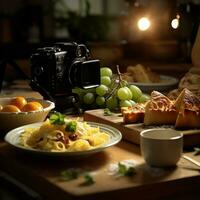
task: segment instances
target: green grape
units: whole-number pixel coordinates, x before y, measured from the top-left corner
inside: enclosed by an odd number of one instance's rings
[[[118,100],[116,96],[113,96],[109,97],[106,101],[106,107],[110,109],[110,110],[114,110],[114,109],[118,108]]]
[[[124,88],[128,91],[129,97],[128,96],[127,100],[131,100],[132,98],[132,94],[131,90],[127,87],[125,86]]]
[[[121,100],[129,100],[130,96],[130,94],[126,87],[121,87],[123,88],[118,89],[117,94],[118,98]]]
[[[100,67],[100,75],[103,76],[107,76],[112,77],[112,70],[110,68],[106,67],[102,67],[101,69]]]
[[[93,103],[95,99],[95,95],[92,93],[86,93],[83,97],[83,102],[86,104],[92,104]]]
[[[73,89],[72,88],[72,92],[78,94],[79,94],[81,89],[77,87]]]
[[[96,90],[96,94],[100,96],[104,96],[108,91],[108,87],[105,85],[101,85],[97,87]]]
[[[132,106],[131,102],[128,100],[121,100],[120,103],[120,107],[128,107]]]
[[[131,90],[132,94],[132,99],[137,102],[137,99],[141,97],[142,93],[143,92],[139,89],[141,88],[138,88],[138,87],[134,85],[130,85],[129,88]]]
[[[129,101],[132,105],[133,106],[137,103],[133,100],[129,100]]]
[[[128,85],[128,82],[126,80],[122,80],[120,83],[122,88],[123,87],[124,87]]]
[[[86,93],[84,89],[76,87],[73,89],[72,88],[72,92],[78,94],[78,95],[81,94]]]
[[[111,84],[111,78],[108,76],[102,76],[101,79],[101,84],[108,86]]]
[[[137,102],[142,103],[147,101],[151,98],[147,95],[143,94],[138,98]]]
[[[105,98],[101,96],[97,96],[96,99],[96,104],[100,106],[104,105],[105,103]]]
[[[81,89],[85,91],[85,93],[95,93],[95,87],[87,89]]]
[[[78,95],[79,96],[79,100],[82,102],[83,101],[83,97],[85,94],[86,93],[84,89],[76,87],[77,88],[72,89],[72,92]]]

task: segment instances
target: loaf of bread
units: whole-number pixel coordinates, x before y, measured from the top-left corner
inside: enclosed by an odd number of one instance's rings
[[[127,68],[127,72],[128,76],[131,76],[134,82],[149,83],[156,83],[160,82],[160,75],[159,75],[151,70],[151,69],[140,64],[138,64],[134,66],[128,66]],[[127,78],[128,77],[124,76],[125,80],[127,80]]]
[[[176,99],[182,91],[182,90],[186,88],[194,94],[198,96],[200,99],[200,69],[193,67],[182,77],[179,83],[178,88],[173,90],[169,92],[167,96],[171,99]]]
[[[175,125],[176,128],[200,128],[200,99],[194,94],[189,90],[185,88],[182,91],[176,100],[174,106],[175,104],[176,109],[178,112],[178,113]]]
[[[176,129],[195,128],[200,128],[200,98],[192,92],[186,88],[182,90],[182,91],[176,99],[177,100],[171,100],[163,94],[157,91],[153,91],[151,94],[151,99],[147,103],[143,104],[136,104],[135,106],[126,108],[122,108],[122,112],[123,118],[124,123],[131,123],[144,122],[144,125],[174,125]]]
[[[147,102],[145,109],[144,124],[145,125],[152,125],[175,124],[177,116],[177,112],[173,101],[172,101],[167,97],[161,93],[157,91],[153,91],[151,94],[151,100]]]
[[[123,107],[122,106],[121,111],[123,118],[123,122],[126,124],[134,123],[143,122],[144,118],[145,107],[145,103],[138,103],[133,106],[131,107]]]

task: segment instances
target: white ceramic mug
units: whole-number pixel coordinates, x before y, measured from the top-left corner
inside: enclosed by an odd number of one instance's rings
[[[164,167],[176,165],[176,164],[179,160],[182,154],[183,150],[183,135],[179,132],[175,130],[171,129],[147,129],[149,130],[145,130],[140,133],[140,138],[141,152],[144,159],[148,165],[159,167]]]

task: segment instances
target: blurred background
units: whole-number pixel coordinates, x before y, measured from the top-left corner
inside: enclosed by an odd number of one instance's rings
[[[174,73],[172,68],[177,65],[182,67],[181,72],[186,72],[191,65],[191,49],[193,45],[200,19],[200,0],[186,1],[188,0],[90,0],[0,0],[0,59],[7,57],[16,61],[25,72],[29,73],[29,59],[32,52],[38,47],[49,45],[55,42],[64,42],[73,41],[86,44],[91,51],[92,57],[100,59],[102,66],[107,66],[115,69],[116,64],[121,65],[121,71],[125,71],[127,66],[142,63],[166,74]],[[12,77],[12,69],[9,69],[8,79]]]

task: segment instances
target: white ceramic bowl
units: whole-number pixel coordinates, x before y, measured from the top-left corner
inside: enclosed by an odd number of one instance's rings
[[[27,102],[34,101],[40,102],[43,107],[43,109],[38,111],[24,112],[0,112],[0,130],[3,131],[7,131],[18,127],[24,125],[37,122],[41,122],[45,120],[48,114],[55,106],[55,105],[53,102],[46,100],[31,98],[26,98]],[[4,98],[0,98],[0,105],[4,106],[5,105],[9,104],[9,103],[13,97],[2,97]]]
[[[149,130],[145,130],[140,133],[140,138],[141,152],[143,157],[147,164],[152,166],[161,167],[174,166],[179,160],[182,154],[183,148],[183,135],[179,132],[175,130],[171,129],[147,129]]]

